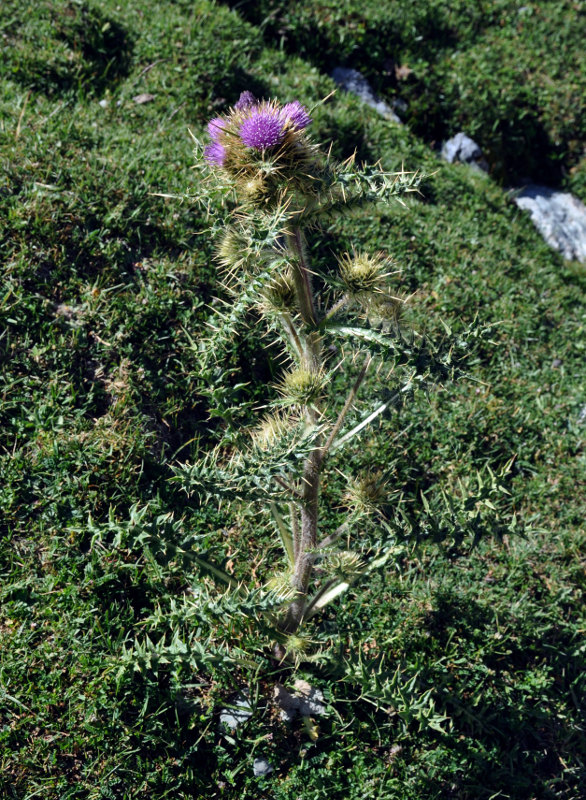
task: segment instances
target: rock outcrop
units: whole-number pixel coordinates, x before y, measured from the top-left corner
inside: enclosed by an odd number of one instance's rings
[[[529,184],[520,191],[515,191],[513,199],[520,208],[530,213],[532,220],[548,244],[559,251],[565,259],[586,262],[586,206],[573,195],[536,184]]]
[[[331,76],[337,85],[346,91],[356,95],[366,104],[374,109],[384,117],[398,123],[402,122],[391,106],[376,96],[366,78],[358,71],[350,68],[338,67],[332,71]]]

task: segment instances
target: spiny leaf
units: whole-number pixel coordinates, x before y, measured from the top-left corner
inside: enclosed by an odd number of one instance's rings
[[[202,501],[209,497],[236,499],[262,499],[277,500],[287,497],[288,492],[274,478],[281,478],[288,482],[302,470],[304,460],[315,448],[317,439],[321,433],[321,426],[308,426],[301,421],[288,429],[282,430],[267,450],[255,446],[247,450],[234,453],[228,463],[220,465],[223,453],[217,449],[206,455],[202,461],[191,465],[185,464],[175,468],[175,478],[188,493],[195,493]]]

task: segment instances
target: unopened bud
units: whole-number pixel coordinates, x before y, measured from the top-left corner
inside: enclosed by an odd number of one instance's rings
[[[268,450],[277,442],[284,437],[291,431],[291,427],[295,424],[290,415],[276,413],[265,416],[257,427],[251,433],[254,445],[264,451]]]
[[[335,575],[336,577],[345,578],[355,575],[363,566],[363,562],[359,554],[351,551],[340,551],[330,553],[324,563],[324,567],[329,575]]]
[[[299,367],[285,374],[281,382],[277,387],[286,402],[298,405],[308,405],[318,400],[321,396],[327,382],[327,377],[323,372],[310,370],[302,367]]]
[[[261,305],[269,310],[277,312],[283,312],[295,310],[295,286],[292,271],[288,268],[283,272],[275,276],[268,284],[263,291],[263,299]]]
[[[235,267],[240,265],[246,261],[246,255],[249,245],[246,239],[240,234],[232,229],[228,229],[222,238],[217,250],[217,256],[221,264],[227,267]]]
[[[383,475],[379,470],[375,472],[361,475],[351,481],[345,496],[345,499],[349,506],[356,512],[369,515],[378,511],[385,501],[388,494],[388,490],[386,482]]]
[[[339,260],[340,275],[349,293],[355,296],[359,296],[365,293],[382,292],[387,284],[387,279],[393,271],[389,271],[390,262],[379,254],[375,256],[356,253],[352,254],[346,253]]]

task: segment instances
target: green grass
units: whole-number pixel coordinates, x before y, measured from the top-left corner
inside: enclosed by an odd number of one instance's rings
[[[378,61],[377,21],[400,18],[398,7],[363,4],[370,26],[357,22],[343,41],[326,4],[295,4],[283,48],[259,16],[264,4],[235,11],[213,2],[137,2],[4,3],[0,20],[7,56],[0,68],[0,244],[3,266],[0,290],[0,476],[0,797],[9,799],[250,797],[292,798],[488,798],[577,800],[584,794],[584,437],[585,269],[552,253],[494,179],[437,161],[424,128],[435,119],[452,132],[474,118],[494,144],[496,179],[530,138],[523,102],[533,86],[534,117],[555,146],[543,152],[570,171],[564,180],[582,186],[579,33],[583,14],[576,4],[531,3],[521,29],[506,16],[516,4],[487,4],[486,14],[466,17],[464,5],[424,3],[398,28],[407,65],[414,67],[406,128],[389,124],[341,93],[315,109],[315,136],[342,158],[350,155],[434,174],[411,206],[368,210],[316,234],[313,255],[319,261],[353,245],[386,250],[401,265],[400,289],[413,295],[408,321],[433,336],[448,324],[499,323],[470,366],[472,379],[431,393],[385,420],[381,436],[368,436],[353,466],[367,469],[391,462],[413,512],[422,515],[421,490],[435,508],[442,489],[457,499],[464,483],[487,464],[497,472],[513,457],[502,514],[516,514],[527,535],[485,539],[472,551],[468,542],[400,547],[395,565],[322,618],[312,634],[322,642],[334,637],[356,671],[352,678],[336,660],[301,666],[300,675],[324,690],[329,710],[313,743],[300,725],[288,728],[276,717],[271,701],[274,682],[292,677],[276,667],[248,619],[227,620],[221,609],[180,624],[203,650],[165,663],[132,648],[167,628],[174,599],[209,586],[188,555],[194,545],[259,584],[282,558],[266,531],[257,531],[254,516],[236,508],[194,507],[170,480],[174,463],[195,458],[215,441],[192,344],[205,336],[206,305],[216,292],[216,269],[205,220],[195,203],[160,197],[198,192],[187,128],[200,135],[206,120],[235,101],[242,89],[314,105],[335,88],[325,72],[333,55],[372,72]],[[231,354],[236,380],[249,382],[244,399],[264,397],[264,383],[279,367],[246,334]],[[218,728],[219,710],[246,685],[256,713],[232,738]],[[495,87],[486,77],[486,93],[475,94],[473,81],[494,74],[492,58],[506,74],[503,103],[515,102],[512,133],[491,127],[495,117],[508,110],[493,102]],[[313,13],[323,16],[318,50],[301,51],[301,32]],[[252,759],[265,754],[276,768],[270,778],[253,778]],[[536,83],[516,87],[511,47]],[[444,108],[432,105],[434,80],[447,80]],[[442,732],[425,725],[428,709],[443,719]],[[571,78],[556,71],[561,57],[577,67]],[[234,658],[223,662],[220,642],[231,642]],[[146,92],[154,99],[141,105],[132,99]],[[374,700],[387,679],[387,701]]]
[[[261,27],[268,43],[277,41],[289,52],[300,54],[327,73],[340,64],[361,70],[384,97],[404,103],[401,116],[414,132],[434,147],[462,129],[477,141],[485,152],[493,178],[508,185],[528,180],[565,184],[584,196],[581,174],[586,126],[583,98],[586,88],[586,67],[583,44],[586,33],[586,16],[582,7],[571,0],[540,0],[528,3],[517,0],[494,0],[476,3],[433,0],[418,3],[292,0],[248,0],[228,3]]]

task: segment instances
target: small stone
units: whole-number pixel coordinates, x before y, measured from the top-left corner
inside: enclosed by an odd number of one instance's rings
[[[480,147],[473,139],[463,132],[459,132],[455,136],[444,142],[441,151],[441,156],[449,163],[464,163],[481,169],[486,172],[488,167]]]
[[[281,710],[280,716],[283,721],[290,722],[297,716],[306,717],[323,715],[326,710],[324,696],[320,689],[314,688],[306,681],[298,679],[294,685],[295,694],[290,693],[285,687],[279,684],[275,687],[274,694],[275,701]]]
[[[332,79],[344,90],[357,96],[366,104],[371,107],[384,117],[397,123],[401,123],[400,119],[392,108],[387,103],[376,96],[366,78],[358,71],[350,68],[336,67],[331,74]]]
[[[147,93],[142,93],[132,97],[133,101],[137,104],[144,104],[152,101],[156,98],[154,95]]]
[[[280,713],[280,718],[286,722],[292,722],[298,713],[299,703],[299,699],[287,691],[281,684],[276,684],[274,691],[274,700],[281,710]]]
[[[389,750],[388,756],[390,762],[394,761],[402,751],[402,746],[397,744],[393,744]]]
[[[253,771],[255,776],[263,776],[268,775],[273,772],[273,768],[269,761],[264,758],[255,758],[253,764]]]
[[[236,730],[239,725],[247,721],[252,715],[252,709],[248,699],[244,694],[240,694],[234,699],[233,708],[227,709],[222,709],[220,713],[220,723],[225,725],[232,731]]]
[[[294,682],[295,691],[300,700],[300,712],[301,716],[320,716],[324,714],[326,709],[324,696],[321,690],[312,686],[306,681],[299,679]]]
[[[69,320],[73,318],[76,312],[76,308],[71,306],[63,303],[59,304],[55,307],[55,315],[64,317]]]
[[[555,358],[552,363],[552,367],[554,368],[558,368],[563,365],[563,360],[558,358]]]

